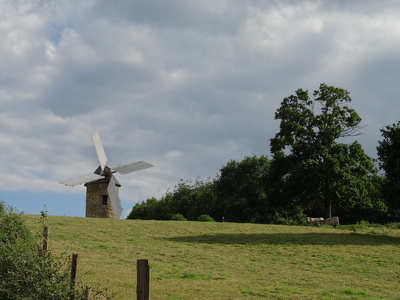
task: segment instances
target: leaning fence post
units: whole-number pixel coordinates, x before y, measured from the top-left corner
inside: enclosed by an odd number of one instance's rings
[[[147,259],[139,259],[141,260],[137,260],[137,286],[136,290],[137,296],[137,300],[149,300],[150,298],[150,268],[149,263]]]

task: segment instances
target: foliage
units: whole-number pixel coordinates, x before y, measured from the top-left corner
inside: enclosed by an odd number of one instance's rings
[[[203,181],[199,179],[194,182],[181,180],[172,191],[168,191],[159,201],[153,197],[135,205],[127,219],[158,220],[174,220],[174,215],[178,214],[189,220],[196,221],[200,215],[205,214],[210,215],[215,221],[292,225],[300,225],[305,224],[305,216],[320,216],[321,210],[320,206],[310,207],[295,201],[283,201],[284,187],[276,184],[276,174],[271,172],[271,166],[274,162],[264,156],[245,157],[242,161],[232,160],[220,168],[220,174],[212,181]],[[386,206],[380,199],[381,187],[383,180],[382,176],[375,175],[370,177],[369,196],[377,201],[371,201],[370,205],[346,205],[344,199],[341,206],[335,208],[335,214],[340,215],[342,224],[365,220],[381,223],[398,220],[398,215],[389,212]],[[280,189],[280,193],[275,192]]]
[[[265,156],[244,157],[242,161],[231,160],[225,165],[221,167],[215,179],[205,181],[198,179],[194,182],[181,179],[177,185],[160,199],[150,198],[134,206],[127,219],[162,220],[170,220],[174,214],[181,214],[185,219],[195,221],[205,213],[215,220],[230,222],[299,225],[304,224],[304,216],[340,216],[342,224],[358,222],[362,220],[383,224],[400,220],[400,146],[400,122],[381,130],[385,139],[379,143],[378,149],[381,168],[385,171],[385,175],[379,174],[375,160],[366,155],[360,143],[352,138],[362,133],[361,117],[348,104],[351,100],[349,91],[339,88],[322,84],[311,96],[307,90],[299,89],[291,96],[284,98],[274,117],[280,121],[280,130],[270,141],[272,160]]]
[[[135,205],[127,219],[140,219],[171,220],[177,213],[189,220],[196,221],[202,215],[209,215],[213,220],[233,222],[267,223],[280,224],[303,224],[304,213],[298,208],[276,206],[268,197],[270,160],[266,156],[254,157],[246,157],[240,162],[233,160],[229,161],[225,166],[221,167],[219,176],[213,180],[205,181],[198,179],[194,182],[181,180],[172,191],[168,191],[160,200],[152,198]]]
[[[214,207],[216,197],[215,196],[214,182],[197,179],[193,184],[191,181],[185,181],[181,180],[175,187],[174,191],[168,191],[159,201],[155,198],[151,198],[135,205],[126,219],[161,220],[171,220],[173,215],[180,214],[186,219],[194,221],[202,214],[214,215],[213,207]]]
[[[179,214],[174,214],[171,216],[171,220],[174,221],[187,221],[187,220],[183,215],[178,213]]]
[[[297,208],[297,210],[293,208],[294,209],[288,209],[286,210],[282,209],[278,211],[279,210],[277,210],[270,214],[268,223],[272,224],[287,225],[306,225],[306,216],[302,210],[301,208]]]
[[[355,224],[344,225],[339,228],[342,230],[350,230],[354,232],[360,233],[361,232],[366,232],[368,229],[370,234],[384,234],[387,228],[391,228],[389,224],[385,225],[374,223],[369,223],[371,222],[365,220],[361,220],[361,221],[354,223]]]
[[[16,213],[13,209],[5,206],[4,203],[0,203],[0,233],[1,237],[0,244],[0,299],[8,300],[33,299],[43,300],[50,299],[85,299],[83,289],[79,289],[71,288],[69,271],[70,269],[70,264],[69,260],[61,257],[57,257],[50,252],[41,251],[36,242],[36,237],[24,223],[21,215]],[[46,216],[45,211],[42,214],[42,223]]]
[[[400,229],[400,223],[398,222],[394,222],[396,223],[389,223],[385,225],[387,227],[391,229]]]
[[[215,222],[215,220],[211,217],[209,215],[203,214],[204,215],[200,215],[197,220],[197,221],[204,222]]]
[[[128,216],[127,219],[144,219],[142,220],[158,219],[154,216],[156,216],[156,208],[158,204],[158,202],[156,198],[152,197],[140,203],[135,204],[134,208],[132,210]]]
[[[360,144],[356,140],[350,144],[339,143],[337,140],[358,135],[361,128],[361,119],[357,113],[345,104],[351,101],[348,91],[321,83],[319,90],[313,92],[314,99],[310,99],[308,91],[299,88],[294,95],[284,98],[275,115],[275,119],[281,119],[280,130],[270,141],[271,151],[273,158],[271,166],[272,193],[273,198],[289,205],[306,209],[323,210],[325,217],[331,217],[332,203],[336,207],[354,207],[359,206],[370,207],[375,200],[371,196],[372,189],[371,178],[376,175],[377,171],[371,158],[365,154]]]
[[[385,195],[384,196],[388,205],[394,209],[400,209],[400,120],[396,123],[388,126],[380,130],[382,135],[383,139],[382,141],[378,141],[378,148],[377,146],[379,160],[381,169],[385,172],[386,178],[384,186]]]
[[[267,208],[267,193],[266,188],[268,172],[269,172],[270,160],[264,156],[258,157],[255,156],[251,157],[245,157],[242,161],[238,162],[233,159],[220,169],[220,174],[216,180],[215,185],[217,197],[216,209],[217,219],[221,220],[223,217],[225,221],[235,222],[257,222],[261,223],[264,218],[264,213]]]

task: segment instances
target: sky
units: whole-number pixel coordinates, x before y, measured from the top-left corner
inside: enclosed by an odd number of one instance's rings
[[[59,181],[91,173],[99,166],[91,140],[94,129],[99,131],[110,167],[142,160],[149,162],[155,167],[133,173],[116,176],[121,184],[120,196],[124,210],[121,218],[125,218],[136,203],[152,197],[160,198],[181,180],[211,179],[216,177],[220,168],[231,160],[241,161],[245,156],[269,155],[269,141],[278,131],[280,122],[273,117],[282,100],[300,88],[314,91],[323,83],[348,90],[352,99],[350,106],[356,110],[366,126],[361,136],[356,137],[368,155],[377,159],[376,148],[381,137],[380,129],[400,120],[400,2],[395,0],[370,1],[366,0],[307,1],[223,0],[188,1],[184,0],[87,0],[0,0],[0,200],[26,214],[38,214],[46,209],[49,215],[85,217],[85,186],[69,187],[62,185]]]

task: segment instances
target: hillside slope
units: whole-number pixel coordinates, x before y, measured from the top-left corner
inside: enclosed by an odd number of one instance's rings
[[[125,220],[46,216],[45,221],[50,230],[50,248],[55,253],[79,253],[78,273],[79,283],[110,290],[114,293],[113,299],[136,299],[136,260],[145,258],[149,260],[151,268],[151,299],[330,299],[334,297],[338,299],[400,299],[400,237],[399,230],[382,230],[362,234],[330,228],[318,228],[291,226],[248,224]],[[36,231],[40,230],[40,216],[25,215],[26,223]]]

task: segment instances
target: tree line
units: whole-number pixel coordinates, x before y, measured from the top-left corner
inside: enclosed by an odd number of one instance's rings
[[[398,222],[400,218],[400,121],[381,129],[382,139],[377,146],[378,160],[373,159],[366,154],[362,146],[355,138],[363,133],[362,118],[348,105],[352,101],[349,90],[323,84],[311,94],[307,90],[299,89],[294,94],[284,98],[275,114],[275,119],[280,121],[279,131],[270,140],[270,149],[271,157],[263,156],[246,157],[241,161],[232,160],[220,168],[215,178],[204,180],[181,180],[178,184],[159,199],[153,197],[135,205],[127,219],[143,219],[166,220],[177,214],[188,220],[197,220],[199,216],[206,215],[217,221],[287,224],[304,224],[306,215],[328,217],[339,215],[342,223],[354,223],[363,220],[376,223]]]

